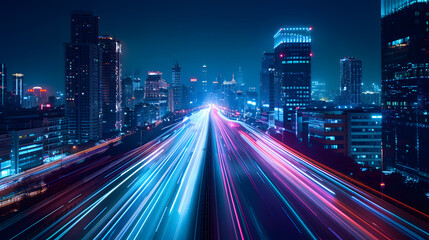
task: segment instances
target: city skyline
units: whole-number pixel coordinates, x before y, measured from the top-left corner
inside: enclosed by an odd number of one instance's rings
[[[17,23],[13,29],[6,25],[5,33],[10,37],[0,39],[0,46],[3,46],[0,62],[6,64],[9,73],[20,72],[25,74],[28,87],[39,85],[52,87],[51,92],[64,90],[61,67],[63,56],[62,44],[69,39],[69,14],[75,9],[91,9],[100,19],[100,34],[109,34],[123,43],[123,77],[139,72],[143,77],[147,71],[159,71],[167,73],[177,60],[182,67],[182,74],[184,79],[200,75],[201,67],[207,65],[208,79],[213,80],[220,73],[224,76],[231,76],[241,65],[245,81],[250,86],[258,87],[260,59],[265,51],[270,51],[273,44],[272,37],[280,27],[295,26],[313,26],[313,49],[314,53],[311,79],[326,82],[328,89],[339,90],[338,60],[344,57],[357,57],[363,61],[363,82],[367,84],[374,82],[379,84],[380,74],[380,65],[379,27],[380,3],[371,1],[348,4],[339,3],[329,7],[315,1],[306,1],[306,3],[275,3],[284,9],[284,14],[273,8],[274,14],[261,12],[254,16],[255,11],[261,6],[256,3],[246,3],[239,1],[229,4],[212,2],[202,6],[194,2],[185,3],[181,6],[174,5],[162,6],[157,3],[141,3],[145,10],[140,14],[126,5],[121,10],[111,8],[108,3],[100,5],[98,1],[87,3],[77,1],[63,6],[56,3],[46,3],[36,16],[31,11],[31,4],[20,7],[20,12],[34,18],[35,25],[30,28],[27,22],[7,14],[0,17]],[[328,14],[335,14],[335,20],[325,18],[320,14],[316,14],[321,8]],[[47,56],[37,62],[26,60],[42,54]],[[163,9],[158,17],[147,9]],[[114,12],[130,12],[123,18],[118,18]],[[366,11],[369,17],[358,21],[358,15]],[[306,6],[311,6],[298,15],[292,10],[301,10]],[[34,40],[23,45],[21,43],[31,36]],[[13,9],[17,7],[14,3],[7,3],[8,7]],[[216,9],[218,15],[204,8]],[[174,42],[167,41],[173,36],[177,36]],[[50,38],[36,37],[42,35],[49,34]],[[48,10],[55,10],[48,15],[43,12]],[[167,82],[171,83],[170,75],[166,75]],[[176,6],[181,10],[179,14],[175,12]],[[342,21],[346,16],[350,16],[346,22]],[[241,9],[235,12],[231,9]]]
[[[317,0],[287,1],[182,2],[114,2],[109,0],[86,3],[80,0],[62,3],[48,0],[42,4],[25,1],[20,12],[10,17],[3,30],[7,33],[0,41],[6,48],[0,62],[0,235],[5,239],[343,239],[429,239],[429,77],[429,0],[378,0],[377,7],[368,1],[332,1],[328,4]],[[42,74],[44,81],[33,77],[36,72]],[[16,10],[7,3],[7,14]],[[31,31],[35,33],[29,37],[21,37]],[[15,69],[17,58],[21,69]],[[55,50],[59,44],[62,54]],[[55,63],[44,65],[60,57]],[[10,46],[1,42],[12,41]]]

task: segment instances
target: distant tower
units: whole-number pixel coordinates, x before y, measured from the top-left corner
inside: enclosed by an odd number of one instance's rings
[[[145,89],[144,98],[146,102],[156,107],[157,111],[156,119],[163,117],[167,113],[168,105],[168,87],[166,81],[162,77],[162,72],[154,72],[150,71],[147,75],[147,78],[145,82]]]
[[[17,102],[21,107],[23,103],[23,83],[24,85],[23,80],[24,74],[20,73],[14,73],[16,74],[12,74],[13,89],[13,93],[17,98]]]
[[[109,137],[121,130],[122,124],[121,92],[121,43],[109,36],[99,36],[99,45],[102,51],[101,58],[101,93],[103,117],[102,127],[104,136]]]
[[[5,106],[6,102],[6,96],[5,96],[7,92],[7,69],[5,65],[6,64],[0,64],[0,107]]]
[[[100,83],[100,70],[101,52],[98,43],[98,22],[99,18],[95,16],[90,12],[85,12],[77,11],[72,13],[71,18],[71,43],[65,44],[65,55],[66,105],[66,117],[68,118],[69,144],[78,144],[100,140],[102,132],[102,121]]]
[[[360,105],[361,101],[362,85],[362,62],[353,57],[348,58],[344,58],[340,60],[340,97],[341,101],[340,105],[356,106]]]
[[[191,106],[195,106],[198,104],[199,104],[200,99],[200,95],[201,91],[200,92],[198,80],[196,77],[191,77],[190,80],[189,84],[189,88],[190,96],[188,100],[192,101]]]
[[[244,90],[245,88],[245,84],[243,76],[243,74],[241,66],[239,66],[238,69],[238,71],[236,75],[236,79],[237,85],[238,85],[240,90]]]
[[[207,66],[205,65],[202,66],[201,84],[202,90],[202,95],[204,99],[206,97],[209,90],[208,89],[207,69]]]
[[[261,63],[262,67],[260,78],[260,105],[264,112],[270,112],[274,111],[274,62],[275,64],[274,57],[274,53],[264,53]]]
[[[174,108],[175,110],[179,110],[183,108],[182,88],[181,79],[181,68],[177,61],[176,63],[172,68],[172,83],[174,98],[174,104],[175,104]]]
[[[122,93],[122,99],[121,97],[122,106],[125,108],[133,108],[133,81],[131,77],[127,77],[121,80],[123,81],[121,83],[122,87],[121,89]]]

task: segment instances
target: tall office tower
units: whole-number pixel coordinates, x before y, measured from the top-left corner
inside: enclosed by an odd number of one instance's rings
[[[1,107],[5,106],[6,102],[6,96],[5,96],[7,92],[7,69],[5,65],[6,64],[0,64],[0,107]]]
[[[221,92],[222,92],[220,100],[220,104],[225,107],[230,109],[231,110],[238,110],[238,106],[239,104],[237,101],[237,89],[238,89],[237,85],[238,85],[235,79],[233,73],[231,81],[224,80],[222,83],[221,88],[222,86]]]
[[[208,66],[204,65],[202,67],[201,84],[203,100],[207,97],[209,91],[208,86],[207,71],[207,67]]]
[[[347,57],[340,60],[340,95],[341,105],[353,106],[357,106],[361,104],[362,82],[362,64],[361,60],[359,60],[353,57]]]
[[[174,111],[175,113],[174,104],[174,92],[172,88],[170,86],[168,89],[168,110],[173,113]]]
[[[122,87],[121,86],[122,96],[121,98],[122,102],[122,106],[125,108],[133,108],[133,81],[131,77],[127,77],[123,79],[122,79],[121,83]]]
[[[275,79],[274,106],[275,120],[288,131],[295,130],[294,118],[294,114],[297,108],[309,106],[311,98],[311,54],[311,27],[303,28],[281,28],[274,36],[275,70]]]
[[[263,112],[273,112],[274,110],[274,63],[275,65],[274,57],[274,53],[267,53],[265,52],[261,62],[262,67],[260,75],[260,106]]]
[[[181,110],[183,107],[182,89],[181,78],[181,69],[180,65],[176,62],[176,63],[172,68],[172,84],[174,95],[174,105],[175,103],[174,109],[177,110]]]
[[[156,119],[158,119],[162,117],[166,114],[168,106],[168,91],[167,84],[164,79],[162,79],[162,72],[153,72],[149,71],[145,83],[145,91],[144,96],[145,102],[155,106],[157,110]]]
[[[243,91],[247,90],[245,88],[245,86],[244,78],[241,66],[239,66],[238,69],[236,76],[236,80],[238,85],[239,90]]]
[[[14,73],[16,74],[12,74],[13,92],[13,93],[16,97],[17,104],[21,106],[23,103],[24,92],[23,89],[23,80],[24,74],[20,73]]]
[[[142,87],[141,82],[141,81],[140,77],[139,77],[136,75],[133,80],[133,90],[139,89],[140,88],[144,88],[144,82]]]
[[[213,103],[220,104],[220,101],[219,101],[221,97],[222,86],[223,82],[222,77],[220,72],[219,74],[216,78],[212,83],[211,92],[212,99],[211,99]]]
[[[190,101],[190,106],[193,107],[197,106],[199,104],[201,97],[201,90],[199,87],[198,79],[196,77],[192,77],[190,78],[189,87],[190,95],[188,100]]]
[[[69,144],[79,144],[91,141],[97,141],[101,138],[102,128],[101,119],[102,121],[100,85],[100,71],[101,51],[98,45],[98,22],[99,18],[95,16],[90,12],[80,12],[73,12],[71,16],[71,43],[65,44],[65,60],[66,100],[66,117],[68,118],[69,140]]]
[[[101,58],[101,92],[103,116],[102,123],[103,134],[105,137],[109,137],[121,130],[122,124],[121,92],[121,43],[109,36],[99,36],[99,45],[102,51]]]
[[[429,1],[413,1],[409,0],[391,1],[382,1],[382,17],[381,21],[382,27],[382,95],[383,132],[382,136],[383,148],[383,158],[384,166],[396,169],[407,175],[415,177],[425,181],[429,181],[429,69]]]
[[[26,96],[24,100],[23,107],[28,108],[37,107],[41,107],[41,105],[46,104],[48,104],[48,94],[47,89],[42,89],[44,88],[36,86],[31,89],[27,89],[26,94]]]
[[[326,83],[321,81],[319,81],[315,80],[317,81],[312,81],[312,85],[311,90],[312,88],[311,95],[312,100],[317,101],[324,101],[328,100],[327,96]]]

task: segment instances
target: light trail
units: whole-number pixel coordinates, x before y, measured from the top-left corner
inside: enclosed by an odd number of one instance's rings
[[[217,218],[219,222],[229,222],[231,227],[220,227],[220,238],[227,238],[233,235],[235,239],[257,238],[277,238],[284,236],[300,239],[316,239],[320,238],[337,239],[403,239],[407,238],[420,239],[429,239],[428,224],[392,206],[384,201],[338,177],[315,164],[304,156],[288,149],[276,140],[255,128],[241,122],[228,119],[215,108],[212,113],[213,130],[216,136],[214,140],[218,157],[214,159],[215,163],[220,166],[217,174],[218,182],[222,182],[224,191],[217,191],[217,200],[227,206],[227,214],[219,212]]]
[[[228,119],[212,107],[190,115],[174,126],[170,126],[165,133],[142,147],[113,158],[105,156],[96,161],[97,171],[59,192],[52,197],[0,224],[0,234],[4,239],[19,238],[48,239],[202,239],[209,238],[224,239],[429,239],[429,224],[416,218],[376,197],[372,194],[343,179],[339,174],[328,169],[247,124]],[[108,160],[109,164],[103,165]]]
[[[206,150],[210,109],[205,109],[190,116],[175,126],[170,126],[166,133],[152,141],[143,147],[127,154],[113,164],[105,167],[96,173],[95,177],[90,181],[83,179],[84,184],[80,184],[80,192],[75,193],[66,200],[66,204],[73,204],[78,200],[78,204],[62,213],[54,212],[59,214],[55,221],[48,221],[54,214],[47,216],[32,224],[20,235],[35,232],[34,239],[68,239],[72,238],[93,239],[110,239],[114,238],[129,239],[150,239],[154,238],[185,239],[193,236],[197,201],[203,173]],[[81,194],[86,191],[92,191],[91,185],[95,179],[105,181],[105,184],[89,194]],[[23,214],[20,220],[36,217],[36,213],[27,217]],[[14,226],[14,224],[6,224],[2,231]],[[165,214],[166,208],[170,211]]]

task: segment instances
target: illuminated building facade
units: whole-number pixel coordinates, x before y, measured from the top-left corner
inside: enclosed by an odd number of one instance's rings
[[[43,104],[47,104],[48,102],[48,96],[47,89],[44,89],[41,87],[36,86],[31,89],[27,89],[26,96],[24,97],[23,106],[26,108],[39,107]]]
[[[101,58],[101,87],[102,109],[103,115],[102,122],[103,136],[108,137],[112,136],[120,131],[122,126],[121,90],[121,43],[109,36],[99,36],[99,45],[102,51]]]
[[[15,165],[15,173],[19,173],[43,164],[43,145],[44,127],[27,129],[12,131],[10,132],[12,139],[11,158]]]
[[[222,91],[222,84],[223,82],[221,74],[219,72],[219,74],[216,78],[212,83],[212,85],[211,90],[212,88],[211,96],[211,100],[213,103],[220,104],[221,95]]]
[[[16,98],[17,103],[20,107],[23,103],[24,93],[23,87],[24,83],[23,77],[24,79],[24,74],[20,73],[16,73],[12,74],[13,92]]]
[[[222,92],[220,102],[221,105],[229,109],[234,110],[238,110],[237,93],[238,88],[236,80],[234,78],[234,73],[231,80],[230,81],[224,80],[222,84]]]
[[[407,1],[382,1],[382,8],[382,100],[383,126],[383,157],[384,165],[389,169],[396,169],[406,175],[422,180],[429,181],[429,133],[429,6],[428,1]]]
[[[66,102],[66,115],[68,119],[69,139],[69,144],[79,144],[99,140],[102,133],[102,121],[100,82],[100,71],[101,51],[98,45],[98,22],[99,18],[95,16],[90,12],[82,12],[73,12],[71,18],[71,43],[65,44],[65,54]]]
[[[1,162],[6,158],[6,152],[2,151],[2,144],[9,145],[10,162],[7,161],[1,164],[1,171],[7,170],[1,175],[8,174],[15,174],[61,158],[66,153],[65,150],[67,146],[67,120],[62,110],[52,110],[45,112],[40,111],[36,109],[23,109],[19,111],[0,113],[0,130],[1,134],[0,146]]]
[[[189,87],[190,94],[189,97],[189,104],[191,107],[195,107],[199,102],[201,98],[201,91],[200,91],[198,79],[196,77],[192,77],[190,78]]]
[[[349,156],[359,164],[374,168],[381,168],[381,132],[382,116],[378,108],[372,109],[357,109],[340,111],[335,109],[330,110],[310,109],[303,110],[299,113],[302,117],[302,124],[304,125],[299,127],[303,131],[300,135],[303,141],[308,143],[313,146],[317,146],[336,153]]]
[[[295,131],[294,116],[296,108],[309,106],[311,98],[311,33],[312,27],[303,28],[293,27],[290,28],[281,28],[274,36],[274,55],[275,63],[274,86],[275,84],[274,93],[275,98],[274,105],[275,120],[277,124],[289,131]]]
[[[0,136],[0,178],[2,178],[15,174],[14,162],[12,160],[10,154],[11,156],[11,147],[12,149],[11,143],[12,139],[9,133],[1,133]]]
[[[145,83],[145,88],[144,99],[146,103],[151,104],[156,108],[156,119],[163,117],[167,113],[168,105],[168,87],[166,81],[162,77],[162,72],[153,72],[149,71]]]
[[[358,106],[361,104],[362,82],[362,62],[355,58],[351,57],[347,57],[340,60],[340,105],[353,106]]]
[[[181,69],[180,65],[176,62],[176,63],[172,68],[172,84],[174,96],[174,107],[175,111],[183,109],[182,85],[181,82]]]
[[[208,86],[209,88],[208,84],[207,67],[208,66],[204,65],[202,67],[201,79],[202,95],[203,99],[201,100],[206,100],[206,98],[208,94],[209,91]]]

